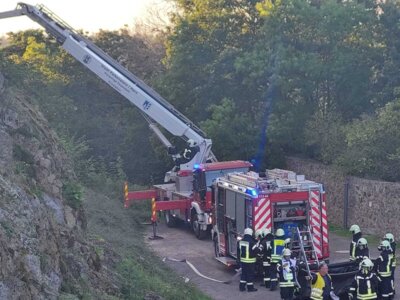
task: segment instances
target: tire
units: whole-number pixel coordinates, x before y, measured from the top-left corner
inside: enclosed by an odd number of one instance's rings
[[[174,217],[172,215],[170,211],[165,211],[165,216],[166,224],[169,228],[173,228],[177,226],[177,219]]]
[[[207,235],[208,231],[201,230],[198,220],[198,216],[197,213],[193,213],[195,214],[192,214],[191,222],[192,226],[192,229],[197,239],[201,240],[205,238]]]

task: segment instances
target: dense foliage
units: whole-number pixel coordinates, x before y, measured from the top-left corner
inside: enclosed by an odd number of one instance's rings
[[[176,25],[168,40],[166,79],[171,90],[165,92],[189,113],[194,109],[203,122],[203,127],[213,139],[216,155],[225,159],[255,159],[256,164],[271,167],[281,165],[283,155],[298,154],[341,166],[347,173],[391,180],[400,179],[396,173],[399,154],[396,130],[400,125],[395,117],[399,77],[399,44],[397,36],[399,25],[399,4],[393,1],[378,5],[371,1],[349,1],[343,2],[331,0],[306,2],[301,0],[261,1],[177,1],[183,11],[174,19]],[[203,109],[209,109],[210,115],[202,115]],[[223,39],[215,35],[222,32]]]
[[[220,160],[237,159],[252,160],[259,168],[283,166],[285,155],[301,155],[339,166],[350,174],[399,181],[398,166],[400,162],[399,108],[400,82],[400,5],[396,0],[378,4],[374,1],[233,0],[174,0],[178,8],[171,18],[171,25],[165,35],[150,37],[123,29],[114,32],[102,31],[91,37],[100,47],[146,82],[155,86],[156,90],[192,120],[203,128],[212,139],[214,152]],[[1,49],[1,68],[10,82],[22,83],[42,100],[40,104],[58,132],[74,141],[85,141],[87,158],[106,168],[121,166],[130,179],[138,183],[148,183],[160,179],[168,164],[164,152],[146,127],[146,122],[134,107],[87,71],[57,46],[55,42],[40,31],[27,31],[9,35],[8,47]]]

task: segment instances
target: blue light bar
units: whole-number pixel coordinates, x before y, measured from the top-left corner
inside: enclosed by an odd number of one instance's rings
[[[254,197],[257,197],[258,195],[257,190],[253,189],[246,189],[246,194],[248,194]]]
[[[199,169],[200,167],[200,165],[198,164],[194,164],[194,169]]]

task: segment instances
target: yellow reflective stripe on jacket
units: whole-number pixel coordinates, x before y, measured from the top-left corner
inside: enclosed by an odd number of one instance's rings
[[[392,264],[390,256],[389,257],[388,261],[386,265],[386,270],[384,271],[379,271],[379,266],[378,268],[378,272],[379,276],[384,277],[390,277],[391,275],[391,266]],[[383,257],[382,256],[378,257],[383,261]]]
[[[314,300],[322,300],[323,298],[323,290],[325,286],[325,281],[322,276],[318,273],[317,274],[317,279],[315,283],[313,284],[312,285],[311,296],[310,298]],[[331,281],[332,282],[330,275],[328,275]]]
[[[276,263],[278,263],[281,259],[281,254],[277,254],[277,248],[278,246],[283,247],[285,246],[285,241],[281,239],[276,239],[275,238],[273,246],[274,245],[273,249],[271,256],[271,262]]]
[[[245,257],[242,256],[242,252],[241,254],[240,252],[240,261],[244,263],[254,263],[256,262],[256,258],[255,257],[253,258],[250,257],[250,247],[249,242],[241,240],[239,243],[239,247],[241,253],[242,250],[242,247],[245,247]]]
[[[287,281],[283,282],[279,282],[279,286],[282,287],[292,287],[294,286],[294,282],[292,281]]]
[[[356,248],[357,244],[357,242],[354,242],[353,239],[351,243],[352,245],[352,250],[350,254],[350,259],[354,259],[356,258],[355,255]]]
[[[376,293],[373,293],[369,294],[357,294],[357,299],[362,300],[364,300],[377,299],[377,295]]]
[[[390,266],[393,267],[391,268],[396,267],[396,259],[394,254],[392,253],[388,255],[390,262],[391,260]]]
[[[360,282],[359,284],[359,279],[357,276],[357,295],[357,299],[361,300],[365,300],[376,299],[377,297],[377,296],[376,292],[372,292],[371,285],[371,281],[370,279],[371,277],[368,278],[366,282],[367,284],[367,293],[365,294],[360,294],[359,292]]]

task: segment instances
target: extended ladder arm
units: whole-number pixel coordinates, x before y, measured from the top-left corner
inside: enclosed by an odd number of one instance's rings
[[[204,163],[209,159],[214,160],[215,158],[211,151],[211,147],[212,143],[210,139],[205,138],[205,133],[151,88],[141,80],[131,73],[90,41],[76,32],[74,29],[49,10],[43,6],[34,6],[23,3],[19,3],[15,10],[0,13],[0,19],[18,16],[25,15],[33,20],[43,26],[50,35],[56,38],[63,48],[94,73],[140,109],[142,113],[159,124],[173,135],[181,137],[187,140],[191,139],[195,141],[200,150],[189,162],[179,165],[181,169],[187,169],[191,170],[195,164]],[[167,148],[170,145],[161,131],[152,129]]]

